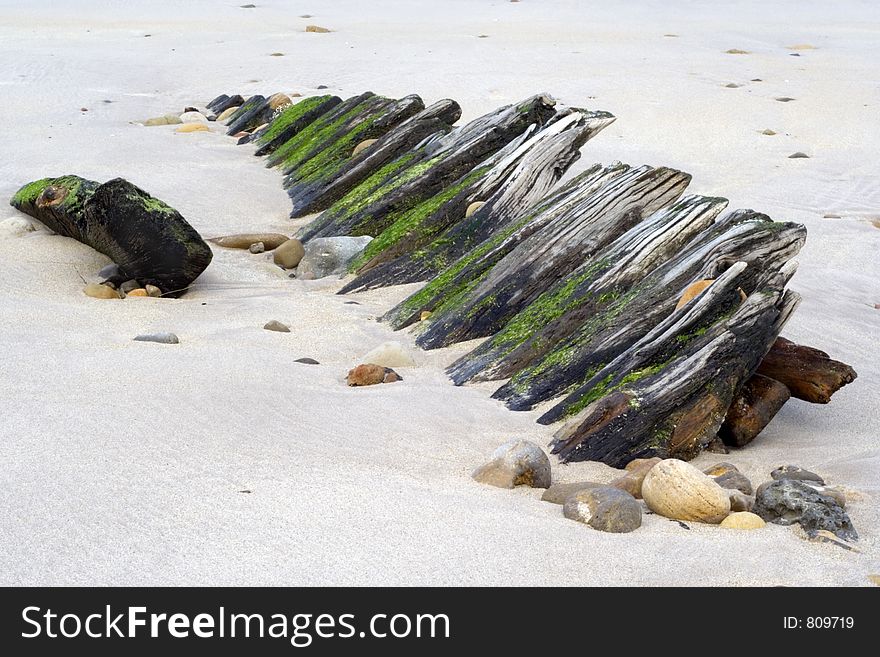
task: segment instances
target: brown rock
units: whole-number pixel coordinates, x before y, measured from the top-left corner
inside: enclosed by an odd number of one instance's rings
[[[287,269],[292,269],[298,266],[305,253],[304,248],[301,241],[297,239],[289,239],[283,243],[274,250],[273,259],[275,264]]]
[[[641,490],[644,479],[647,474],[657,463],[661,462],[662,459],[656,457],[648,459],[636,459],[625,466],[628,473],[611,482],[609,486],[625,491],[637,499],[641,499],[642,495]]]
[[[695,298],[713,283],[715,279],[703,279],[690,284],[683,293],[676,306],[676,309],[681,308]]]
[[[144,287],[150,297],[158,298],[162,296],[162,290],[156,286],[148,284]]]
[[[759,374],[755,374],[747,380],[742,389],[734,399],[719,430],[719,435],[725,444],[742,447],[751,442],[769,423],[791,396],[789,389],[783,383]]]
[[[749,51],[744,50],[735,48],[732,48],[725,51],[726,54],[735,54],[739,55],[750,54]]]
[[[331,31],[330,29],[315,25],[308,25],[305,29],[306,32],[317,33],[330,33]]]
[[[514,439],[503,444],[495,450],[490,461],[473,472],[472,478],[481,483],[503,488],[512,488],[521,485],[537,488],[548,488],[551,484],[551,469],[548,457],[540,447],[531,441]]]
[[[290,333],[290,328],[286,325],[276,320],[271,320],[262,327],[266,330],[278,332]]]
[[[138,288],[131,290],[126,293],[126,297],[148,297],[149,295],[146,289],[142,288]]]
[[[103,299],[121,299],[120,295],[117,290],[114,289],[108,285],[89,283],[83,290],[86,295],[94,298]]]
[[[728,492],[719,486],[714,480],[686,462],[673,459],[665,459],[649,470],[642,484],[642,497],[651,510],[666,517],[678,520],[718,523],[726,517],[731,509]]]
[[[747,495],[740,490],[732,489],[727,490],[730,503],[731,512],[738,512],[751,511],[755,502],[755,495]]]
[[[346,380],[349,386],[364,386],[373,385],[381,383],[389,383],[403,380],[400,376],[390,368],[383,367],[379,365],[367,363],[359,365],[349,371]]]
[[[835,392],[857,378],[856,372],[847,364],[831,359],[828,354],[812,347],[799,345],[780,337],[775,342],[760,364],[758,373],[776,380],[787,386],[793,397],[814,403],[828,403]]]
[[[275,110],[286,107],[292,104],[291,98],[285,94],[281,92],[274,94],[267,99],[268,105],[272,110]]]
[[[355,157],[363,151],[367,149],[379,140],[375,139],[368,139],[362,141],[355,146],[351,154],[351,157]]]
[[[544,493],[541,500],[556,504],[563,504],[571,496],[585,489],[600,487],[603,485],[592,482],[578,482],[574,483],[557,483],[550,486]]]
[[[209,240],[209,241],[226,248],[249,249],[253,244],[262,243],[265,250],[271,251],[290,239],[286,235],[274,233],[246,233],[244,234],[236,234],[219,237]]]
[[[777,133],[771,129],[765,129],[760,133],[767,136],[775,136]]]
[[[631,495],[617,488],[609,487],[596,487],[581,490],[568,498],[563,505],[563,512],[566,518],[585,523],[597,530],[614,533],[625,533],[633,531],[641,525],[641,506]]]

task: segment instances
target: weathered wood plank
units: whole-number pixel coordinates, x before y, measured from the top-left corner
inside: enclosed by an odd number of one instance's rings
[[[811,347],[796,344],[784,338],[779,338],[773,345],[758,368],[758,373],[781,382],[788,387],[793,397],[813,403],[824,404],[829,403],[833,394],[842,387],[854,381],[858,377],[853,368],[844,363],[831,359],[827,353]]]
[[[281,113],[275,118],[263,133],[254,139],[258,147],[255,153],[256,156],[264,156],[272,153],[321,116],[343,102],[338,96],[325,95],[306,98],[283,109]]]

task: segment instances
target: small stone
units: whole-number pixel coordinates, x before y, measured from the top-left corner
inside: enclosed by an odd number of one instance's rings
[[[321,84],[317,86],[316,89],[321,90],[327,89],[329,88],[327,85]]]
[[[248,249],[255,243],[260,242],[264,244],[264,249],[270,251],[275,249],[289,239],[286,235],[273,233],[247,233],[243,234],[236,234],[219,237],[208,240],[222,247],[227,248]]]
[[[118,276],[120,271],[118,266],[114,263],[110,263],[101,269],[97,274],[98,277],[104,279],[113,278]]]
[[[749,51],[739,49],[735,48],[732,48],[725,51],[726,54],[735,54],[739,55],[746,54],[750,54]]]
[[[823,215],[823,218],[839,219],[842,218],[842,215],[831,213],[827,213]]]
[[[317,360],[307,357],[303,357],[294,360],[294,362],[303,364],[316,365],[321,364]]]
[[[577,482],[575,483],[556,483],[547,488],[541,498],[541,500],[555,504],[564,504],[566,500],[581,491],[590,488],[602,487],[602,484],[591,482]]]
[[[207,117],[198,111],[187,111],[180,115],[180,119],[183,124],[192,123],[207,123],[208,121]]]
[[[759,78],[755,78],[750,80],[750,81],[755,82],[762,82],[763,80]]]
[[[774,469],[771,473],[772,480],[798,480],[812,483],[813,481],[821,486],[826,483],[819,475],[794,465],[785,465]]]
[[[666,458],[649,470],[642,484],[642,495],[649,508],[656,513],[672,519],[714,523],[718,523],[726,517],[731,509],[728,493],[711,478],[693,466],[683,461]]]
[[[420,316],[420,321],[424,321],[428,319],[433,315],[432,311],[430,311],[424,310],[426,311],[421,311]]]
[[[239,109],[239,106],[234,106],[228,108],[222,112],[217,118],[217,122],[223,122]]]
[[[794,98],[788,97],[778,97],[774,99],[779,102],[783,102],[785,103],[790,102],[795,100]]]
[[[138,288],[130,290],[126,293],[126,297],[149,297],[148,292],[143,288]]]
[[[306,32],[317,33],[329,33],[332,31],[327,28],[315,25],[307,25],[305,29]]]
[[[344,305],[362,305],[358,302],[354,301],[346,301],[345,300]]]
[[[752,512],[734,512],[727,516],[720,524],[721,527],[729,529],[750,530],[759,529],[765,527],[766,523],[760,517],[753,513]]]
[[[80,110],[82,112],[87,112],[89,111],[88,108],[84,107],[81,107]]]
[[[760,133],[767,136],[775,136],[777,133],[771,129],[767,128],[769,129],[765,129]]]
[[[366,386],[389,382],[393,382],[403,380],[394,371],[389,368],[374,364],[366,363],[368,364],[361,364],[349,371],[346,380],[348,385],[353,387],[358,386]],[[394,377],[389,377],[390,374],[394,374]]]
[[[755,492],[750,480],[738,471],[731,471],[717,476],[713,477],[714,481],[719,484],[722,488],[730,490],[738,490],[747,495],[751,495]]]
[[[162,296],[162,292],[161,289],[154,285],[149,285],[149,284],[144,287],[150,297],[158,298]]]
[[[867,577],[870,582],[877,586],[880,586],[880,575],[876,574],[869,574]]]
[[[265,252],[265,246],[263,242],[257,242],[250,245],[249,248],[249,252],[253,254],[257,254]]]
[[[360,358],[363,363],[369,363],[386,367],[414,367],[416,364],[409,350],[400,343],[389,341],[379,345]]]
[[[11,217],[0,222],[0,231],[8,235],[16,236],[20,236],[36,231],[36,227],[28,220],[21,217]]]
[[[292,269],[297,267],[304,257],[305,251],[301,241],[297,239],[289,239],[274,249],[273,260],[275,264],[286,269]]]
[[[284,56],[284,53],[280,52],[274,52],[269,55],[275,57],[280,57]]]
[[[563,513],[566,518],[585,523],[597,530],[614,533],[625,533],[633,531],[641,526],[641,507],[634,497],[622,490],[611,487],[597,487],[582,490],[569,497],[563,505]]]
[[[551,468],[549,459],[542,449],[531,441],[514,439],[503,444],[495,450],[490,461],[473,472],[472,478],[481,483],[503,488],[513,488],[519,485],[523,485],[535,488],[548,488],[551,484]]]
[[[483,34],[479,34],[477,38],[484,39],[484,38],[488,38],[489,35]]]
[[[176,130],[176,132],[181,133],[204,132],[209,131],[209,127],[205,124],[199,123],[187,123],[179,126]]]
[[[465,214],[465,218],[469,218],[481,208],[486,204],[482,201],[475,201],[468,205]]]
[[[349,237],[345,236],[335,237],[315,238],[308,241],[304,248],[304,255],[298,265],[298,277],[307,279],[310,274],[314,279],[318,279],[335,274],[346,274],[349,265],[356,257],[360,255],[373,238],[369,236]]]
[[[792,479],[783,479],[764,483],[758,488],[754,512],[766,521],[781,525],[800,524],[809,536],[814,536],[820,530],[828,530],[844,540],[857,540],[858,536],[849,517],[843,508],[833,498],[820,494],[805,482]]]
[[[810,156],[802,152],[796,152],[788,156],[789,159],[809,159]]]
[[[636,459],[627,464],[626,468],[627,472],[624,476],[617,478],[608,485],[625,491],[637,499],[641,499],[642,495],[641,489],[645,477],[650,470],[658,463],[663,460],[659,458],[656,457],[648,459]]]
[[[88,283],[84,289],[84,293],[88,296],[100,299],[121,299],[120,295],[116,290],[109,286],[104,284]]]
[[[727,462],[720,462],[703,470],[703,473],[711,477],[717,477],[732,472],[739,472],[736,466]]]
[[[256,5],[252,4],[244,4],[246,5],[241,5],[240,8],[250,9],[255,8],[256,8]]]
[[[161,332],[159,333],[138,335],[134,339],[135,341],[148,342],[153,342],[163,344],[179,344],[179,339],[174,333],[166,332]]]
[[[127,293],[132,290],[137,289],[141,287],[140,283],[137,280],[131,279],[122,283],[119,288],[123,293]]]
[[[724,85],[725,88],[740,88],[742,85],[734,83],[731,82]]]
[[[290,328],[286,325],[276,320],[271,320],[263,326],[265,330],[288,333],[290,332]]]
[[[351,158],[355,157],[378,141],[377,139],[368,139],[360,142],[355,146],[351,154]]]
[[[755,499],[755,495],[747,495],[740,490],[732,489],[727,490],[729,498],[731,511],[734,512],[739,512],[750,511],[754,508]]]
[[[676,306],[676,310],[684,306],[698,296],[714,282],[714,279],[702,279],[691,284],[684,290]]]
[[[292,100],[288,95],[281,92],[279,92],[270,96],[267,100],[268,106],[273,110],[277,110],[288,106],[292,104]],[[257,128],[258,131],[261,128]]]

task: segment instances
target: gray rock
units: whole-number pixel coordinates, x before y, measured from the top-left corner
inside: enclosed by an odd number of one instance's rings
[[[633,531],[641,525],[641,506],[630,494],[617,488],[609,487],[597,487],[582,490],[569,497],[563,505],[563,512],[566,518],[585,523],[597,530],[615,533],[625,533]]]
[[[159,333],[147,334],[139,335],[134,338],[135,341],[150,342],[165,344],[179,344],[179,339],[174,333],[166,332],[161,332]]]
[[[98,272],[97,276],[102,279],[108,279],[117,277],[119,274],[119,267],[114,263],[110,263],[104,267]]]
[[[754,489],[749,479],[737,471],[728,471],[718,476],[714,477],[715,480],[722,488],[738,490],[747,495],[754,495]]]
[[[306,280],[323,278],[330,275],[346,273],[348,265],[360,254],[373,238],[369,236],[353,237],[342,237],[315,238],[305,244],[303,256],[297,267],[297,276]]]
[[[557,483],[550,486],[543,494],[541,500],[556,504],[564,504],[568,498],[581,491],[590,488],[595,488],[603,485],[592,482],[577,482],[575,483]]]
[[[317,365],[321,364],[316,360],[308,357],[299,358],[294,360],[294,362],[305,364],[313,365]]]
[[[551,469],[548,457],[538,445],[530,441],[514,439],[503,444],[493,453],[492,460],[477,469],[471,476],[478,482],[503,488],[512,488],[521,485],[537,488],[548,488],[551,484]]]
[[[775,480],[796,480],[809,482],[813,482],[821,486],[825,485],[824,480],[819,475],[794,465],[785,465],[777,468],[771,472],[771,478]]]
[[[747,512],[752,511],[755,501],[755,495],[748,495],[737,489],[728,489],[731,511],[732,512]]]
[[[127,293],[132,291],[132,290],[141,288],[140,283],[136,280],[132,279],[124,282],[118,287],[123,293]]]
[[[250,253],[255,254],[263,253],[265,250],[265,246],[263,242],[257,242],[250,245],[249,248]]]
[[[782,479],[762,484],[758,489],[753,512],[766,521],[781,525],[800,524],[810,537],[822,530],[828,530],[844,540],[857,540],[858,536],[849,517],[837,501],[830,497],[819,493],[804,482],[790,479]]]
[[[265,324],[263,328],[266,330],[272,331],[290,333],[290,328],[286,325],[276,320],[271,320]]]

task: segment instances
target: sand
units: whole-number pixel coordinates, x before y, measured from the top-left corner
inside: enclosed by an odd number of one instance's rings
[[[546,445],[553,430],[533,422],[541,412],[513,413],[489,398],[492,386],[455,388],[442,371],[466,346],[415,355],[418,367],[399,368],[405,382],[362,389],[345,387],[344,375],[368,350],[389,339],[412,346],[412,337],[372,321],[414,286],[355,295],[356,306],[335,295],[339,280],[293,281],[262,256],[222,249],[190,294],[179,300],[94,301],[80,292],[108,260],[76,242],[40,230],[21,235],[0,227],[0,456],[0,585],[215,585],[865,585],[880,568],[877,540],[880,460],[877,431],[880,232],[870,221],[880,218],[877,39],[880,21],[873,3],[729,2],[719,6],[561,2],[259,2],[256,9],[241,9],[238,2],[27,2],[0,1],[0,124],[4,125],[0,178],[0,220],[21,216],[5,204],[20,184],[39,177],[72,173],[99,179],[124,176],[178,208],[205,237],[245,231],[293,231],[279,175],[219,132],[176,134],[173,126],[146,128],[130,123],[229,93],[313,92],[324,83],[332,93],[420,94],[427,103],[448,96],[462,103],[466,119],[543,90],[568,104],[612,111],[619,120],[588,144],[574,172],[595,161],[677,166],[693,174],[690,192],[725,195],[736,206],[807,224],[809,236],[793,286],[805,299],[784,333],[854,365],[860,377],[823,408],[792,400],[752,446],[724,457],[705,453],[695,463],[734,462],[757,485],[779,464],[798,463],[853,491],[848,510],[861,536],[859,554],[804,540],[797,529],[774,526],[748,533],[692,524],[689,530],[651,514],[636,533],[610,536],[563,518],[560,507],[539,501],[540,490],[491,490],[468,476],[503,441],[517,436]],[[619,473],[601,464],[556,465],[557,481],[610,480]],[[132,342],[135,334],[175,331],[179,346]],[[290,335],[261,329],[271,318],[291,325]],[[306,23],[332,28],[329,34],[304,33]],[[304,355],[318,359],[320,367],[293,363]],[[798,150],[810,159],[787,159]]]

